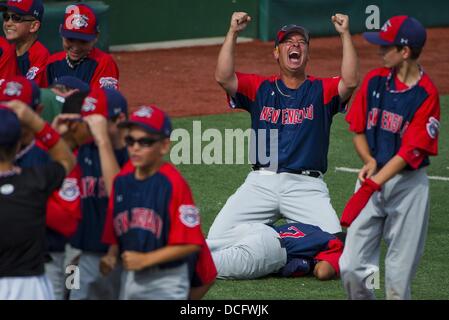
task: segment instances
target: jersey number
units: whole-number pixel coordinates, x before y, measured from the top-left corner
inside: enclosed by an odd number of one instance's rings
[[[291,226],[287,229],[290,230],[292,230],[292,232],[281,232],[280,235],[281,238],[288,238],[286,237],[295,238],[300,238],[305,237],[305,234],[296,227],[295,226]]]

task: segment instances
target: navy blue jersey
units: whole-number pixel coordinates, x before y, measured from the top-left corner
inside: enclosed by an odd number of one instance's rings
[[[414,169],[429,165],[428,155],[437,155],[440,110],[439,97],[436,88],[426,74],[421,71],[421,78],[415,86],[409,88],[398,80],[392,69],[380,68],[372,71],[366,76],[361,87],[357,93],[346,119],[350,125],[350,130],[356,133],[365,133],[371,154],[376,160],[379,168],[385,165],[395,154],[400,156],[409,164],[408,169]]]
[[[257,154],[255,165],[265,167],[269,166],[259,154],[259,139],[265,139],[265,150],[269,150],[270,142],[270,129],[276,129],[278,133],[278,155],[277,172],[291,172],[299,170],[318,170],[324,173],[327,169],[327,158],[329,143],[330,129],[333,117],[336,113],[345,111],[345,104],[340,101],[338,90],[339,77],[318,79],[309,76],[297,90],[287,88],[280,78],[276,76],[266,77],[250,74],[237,73],[238,81],[238,89],[235,97],[230,99],[230,107],[235,108],[241,108],[247,110],[251,115],[252,128],[256,133],[256,141],[251,142],[256,146]],[[269,151],[265,152],[261,151],[262,156],[269,155]],[[265,132],[265,136],[258,137],[261,132]],[[273,168],[273,161],[269,163]],[[260,144],[264,146],[264,140]]]
[[[77,64],[73,66],[69,65],[66,52],[59,52],[50,56],[46,70],[47,74],[46,78],[48,86],[52,85],[60,76],[73,76],[89,84],[93,88],[110,88],[117,89],[118,87],[119,70],[114,60],[109,54],[105,53],[94,47],[87,57]]]
[[[287,262],[294,258],[312,258],[316,256],[318,252],[324,251],[327,248],[328,242],[337,238],[333,235],[323,231],[319,227],[307,224],[299,223],[291,223],[280,226],[273,227],[279,233],[287,252]]]
[[[102,253],[107,251],[108,246],[101,242],[101,238],[104,225],[109,198],[106,189],[102,175],[100,157],[98,147],[92,142],[81,146],[78,151],[77,159],[78,163],[81,168],[81,205],[83,217],[74,236],[71,240],[71,243],[74,247],[85,251]],[[126,148],[115,150],[115,156],[120,167],[124,165],[128,159],[128,154]]]
[[[201,231],[199,213],[194,204],[190,189],[187,183],[173,166],[166,163],[152,176],[143,180],[137,180],[134,175],[134,171],[121,173],[114,180],[113,194],[110,203],[104,239],[105,243],[118,243],[120,252],[126,251],[149,252],[162,248],[169,245],[195,244],[201,246],[205,242]],[[185,259],[165,264],[160,267],[172,267],[181,263]]]
[[[343,243],[335,236],[320,229],[319,227],[307,224],[299,223],[289,223],[279,226],[275,226],[273,227],[279,234],[283,244],[287,252],[287,260],[286,265],[291,261],[295,259],[317,260],[318,261],[324,260],[330,263],[338,275],[339,271],[339,259],[343,251]]]

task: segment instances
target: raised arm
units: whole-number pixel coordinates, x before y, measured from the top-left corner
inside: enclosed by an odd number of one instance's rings
[[[349,16],[338,13],[331,17],[336,30],[340,34],[343,50],[341,68],[341,79],[339,83],[338,90],[340,98],[343,101],[347,100],[351,95],[359,83],[359,67],[357,54],[354,46],[352,42],[351,35],[349,29]]]
[[[36,113],[28,106],[24,103],[18,100],[4,103],[15,112],[23,125],[25,125],[32,130],[35,134],[48,148],[48,152],[53,160],[60,163],[64,168],[67,174],[71,172],[76,163],[75,157],[70,149],[64,141],[65,140],[59,138],[59,134],[51,128],[49,124],[47,123]]]
[[[234,59],[236,42],[239,32],[245,29],[248,24],[251,20],[251,18],[246,12],[234,12],[232,16],[229,30],[219,53],[217,65],[215,73],[215,79],[226,92],[231,96],[235,96],[238,86],[238,81],[235,72],[235,63]]]
[[[86,121],[94,138],[98,148],[100,157],[101,166],[102,174],[105,184],[108,195],[110,195],[112,191],[113,182],[114,178],[120,171],[120,167],[115,156],[113,146],[108,133],[108,126],[107,119],[101,115],[97,114],[94,114],[84,117],[84,121]]]

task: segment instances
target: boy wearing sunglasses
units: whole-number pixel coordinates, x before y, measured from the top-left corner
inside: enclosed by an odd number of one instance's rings
[[[119,256],[123,266],[120,299],[185,299],[189,298],[190,280],[187,256],[199,252],[205,240],[201,231],[199,211],[194,203],[190,187],[174,166],[164,161],[164,157],[170,150],[171,121],[163,111],[154,106],[143,106],[131,115],[130,120],[120,125],[129,129],[125,139],[133,168],[122,172],[115,178],[103,238],[105,242],[111,244],[109,252],[102,260],[102,270],[112,270]]]
[[[121,167],[128,161],[128,157],[118,124],[126,119],[127,109],[126,99],[117,91],[113,89],[94,88],[78,105],[78,110],[72,111],[81,114],[76,118],[66,118],[69,129],[68,135],[72,136],[72,141],[79,146],[77,157],[81,170],[81,195],[82,219],[74,236],[71,240],[71,246],[82,251],[79,261],[80,279],[80,289],[70,291],[70,299],[74,300],[95,299],[113,299],[117,291],[113,286],[111,279],[104,279],[101,275],[98,268],[100,259],[108,250],[108,246],[101,242],[109,196],[112,188],[112,182],[115,175],[119,173]],[[82,93],[78,93],[71,96],[68,101],[72,99],[77,100]],[[61,114],[57,118],[60,123],[67,114]]]
[[[41,87],[45,85],[45,68],[50,55],[48,50],[42,43],[38,41],[38,33],[40,29],[44,12],[44,7],[41,0],[29,0],[15,1],[9,0],[0,7],[3,12],[3,29],[6,39],[14,46],[17,57],[17,61],[20,73],[28,79],[33,80]]]
[[[65,12],[64,21],[60,27],[60,32],[64,51],[53,54],[50,58],[47,67],[47,85],[52,85],[59,78],[63,76],[71,76],[76,77],[89,84],[91,88],[109,88],[118,89],[119,70],[112,56],[95,47],[97,40],[98,42],[99,32],[97,17],[92,8],[84,4],[74,4],[67,7]]]
[[[438,142],[440,111],[439,97],[437,89],[418,62],[419,57],[426,40],[426,31],[420,22],[411,17],[403,15],[390,18],[383,26],[379,32],[367,32],[363,34],[367,41],[380,46],[379,51],[384,67],[373,70],[367,74],[346,118],[354,135],[354,146],[364,165],[359,174],[355,193],[348,202],[342,214],[341,225],[349,227],[345,247],[340,263],[343,284],[349,299],[375,299],[374,290],[366,286],[366,278],[378,270],[381,238],[384,238],[387,248],[385,260],[385,290],[387,299],[411,299],[411,283],[424,250],[429,214],[429,185],[426,169],[429,164],[429,156],[435,156],[438,152]]]

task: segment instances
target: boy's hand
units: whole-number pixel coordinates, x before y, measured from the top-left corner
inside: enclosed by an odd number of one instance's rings
[[[104,116],[97,114],[93,114],[85,117],[83,119],[88,125],[92,135],[94,139],[97,144],[98,145],[103,143],[109,141],[108,124],[107,120]]]
[[[65,134],[69,130],[69,126],[70,122],[75,121],[82,121],[81,115],[77,114],[58,114],[53,120],[52,124],[52,128],[54,129],[61,135]]]
[[[103,256],[100,261],[100,272],[105,276],[111,272],[115,267],[117,263],[117,257],[109,254]]]
[[[358,179],[363,183],[365,180],[366,179],[370,178],[376,173],[377,169],[377,161],[373,158],[372,158],[363,166],[358,175]]]
[[[148,266],[145,261],[146,255],[147,254],[143,253],[132,251],[126,251],[122,253],[121,257],[123,262],[123,266],[126,270],[131,271],[138,271],[143,269],[147,267]]]

